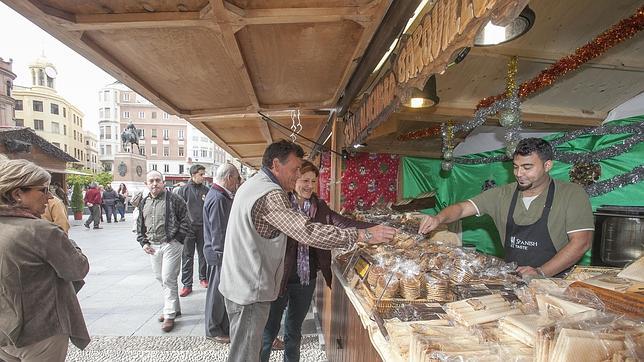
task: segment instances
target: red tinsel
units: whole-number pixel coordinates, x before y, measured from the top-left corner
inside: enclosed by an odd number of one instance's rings
[[[407,141],[420,139],[439,135],[441,131],[440,126],[434,126],[432,127],[426,128],[406,133],[398,136],[396,140],[403,141]]]
[[[549,86],[564,75],[579,68],[579,67],[592,59],[604,54],[607,50],[624,41],[631,38],[640,31],[644,29],[644,7],[640,7],[635,14],[628,18],[622,20],[607,30],[585,45],[579,48],[572,54],[562,58],[548,68],[544,70],[532,79],[523,83],[519,87],[519,97],[524,98]],[[496,101],[505,97],[504,93],[484,98],[477,104],[477,109],[489,106]]]

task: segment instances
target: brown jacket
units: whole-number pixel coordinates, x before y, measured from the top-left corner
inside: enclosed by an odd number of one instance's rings
[[[83,349],[90,340],[83,316],[72,282],[82,280],[89,271],[89,264],[86,257],[57,225],[30,215],[0,208],[0,226],[2,230],[0,237],[0,346],[13,344],[17,347],[23,347],[40,341],[54,335],[69,335],[71,340],[78,348]]]
[[[68,215],[67,208],[62,200],[61,200],[55,196],[48,200],[47,207],[45,211],[42,216],[42,218],[57,225],[62,228],[67,235],[70,225],[68,219]]]
[[[311,210],[312,216],[311,221],[336,226],[342,228],[347,228],[354,227],[360,229],[368,228],[377,225],[369,223],[362,222],[342,216],[334,211],[322,200],[313,194],[311,198]],[[322,273],[328,287],[331,287],[332,278],[331,265],[331,251],[310,247],[309,250],[312,267],[310,271],[311,278],[315,276],[319,269]],[[287,240],[287,246],[285,254],[284,271],[283,277],[281,283],[280,295],[284,294],[290,275],[297,266],[297,256],[298,242],[290,237]]]

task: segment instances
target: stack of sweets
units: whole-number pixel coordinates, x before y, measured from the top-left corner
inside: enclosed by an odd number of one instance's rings
[[[401,293],[404,299],[414,300],[420,298],[422,294],[421,285],[422,287],[421,279],[423,278],[419,275],[404,275],[401,281]]]
[[[425,284],[426,298],[430,300],[441,301],[445,301],[450,300],[449,296],[449,280],[444,278],[439,275],[425,274]]]
[[[375,288],[377,281],[381,276],[385,274],[385,270],[384,267],[377,265],[370,267],[369,269],[367,277],[367,283],[373,288]]]
[[[394,298],[398,295],[399,287],[399,280],[397,276],[393,273],[388,273],[379,277],[376,283],[375,290],[374,290],[376,298],[384,298],[389,299]]]
[[[461,284],[466,283],[472,280],[474,276],[472,271],[466,264],[461,263],[454,265],[450,275],[451,283],[457,284]]]

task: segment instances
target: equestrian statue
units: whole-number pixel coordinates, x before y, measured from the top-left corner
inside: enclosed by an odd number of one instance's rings
[[[121,135],[122,146],[124,150],[128,149],[127,146],[128,144],[137,146],[137,151],[140,151],[139,140],[138,132],[136,128],[131,121],[130,121],[124,130]],[[130,152],[133,152],[133,148],[134,147],[130,146]]]

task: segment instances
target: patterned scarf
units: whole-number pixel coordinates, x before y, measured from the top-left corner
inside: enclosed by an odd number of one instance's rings
[[[310,277],[309,246],[298,242],[297,257],[297,273],[300,280],[301,285],[309,285]],[[305,199],[301,207],[300,206],[297,201],[297,197],[293,194],[291,194],[291,202],[294,210],[298,211],[310,218],[312,217],[311,212],[311,203],[309,199]]]

